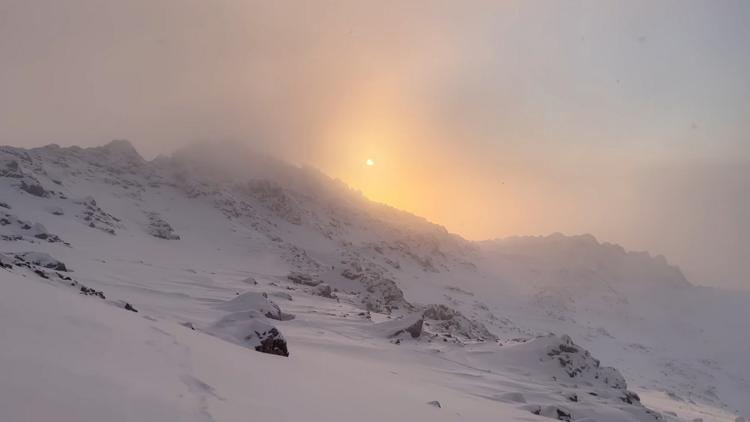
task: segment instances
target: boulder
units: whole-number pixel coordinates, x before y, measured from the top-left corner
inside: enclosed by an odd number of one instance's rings
[[[287,357],[289,354],[287,342],[280,331],[274,326],[262,315],[256,312],[237,312],[229,314],[222,318],[209,328],[209,332],[218,337],[226,340],[252,349],[259,352],[278,355]]]
[[[254,331],[246,337],[246,340],[251,341],[255,339],[261,344],[255,346],[255,350],[264,353],[273,354],[288,357],[289,355],[286,341],[277,328],[273,327],[262,331]]]
[[[313,289],[313,294],[327,298],[335,299],[336,297],[331,286],[326,283],[322,283],[318,285]]]

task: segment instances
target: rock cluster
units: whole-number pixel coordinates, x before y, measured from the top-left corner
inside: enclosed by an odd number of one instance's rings
[[[147,212],[146,214],[149,220],[148,233],[153,236],[159,238],[169,240],[180,240],[180,236],[176,234],[172,226],[167,222],[156,212]]]

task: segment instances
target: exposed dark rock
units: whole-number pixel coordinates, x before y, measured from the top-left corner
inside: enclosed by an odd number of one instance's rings
[[[148,233],[153,236],[159,238],[169,240],[180,240],[180,236],[175,233],[174,230],[170,224],[161,218],[160,214],[153,212],[149,212],[145,214],[149,217],[149,222]]]
[[[640,398],[637,393],[626,390],[620,398],[623,402],[630,404],[633,404],[640,403]]]
[[[24,252],[26,253],[16,254],[15,258],[23,262],[27,262],[43,268],[66,272],[69,271],[64,263],[51,257],[51,256],[45,253],[37,252]]]
[[[628,400],[632,402],[636,402],[637,395],[624,393],[627,388],[626,380],[616,368],[600,366],[600,361],[592,356],[588,351],[575,344],[568,335],[558,336],[552,334],[547,336],[537,338],[533,341],[526,344],[531,348],[540,346],[537,353],[541,352],[540,361],[556,361],[563,373],[572,379],[580,379],[586,382],[602,384],[607,387],[622,390],[625,395],[623,401]]]
[[[333,292],[333,290],[330,285],[326,283],[322,283],[318,285],[313,289],[313,293],[316,295],[327,298],[336,299],[337,297]]]
[[[22,181],[20,189],[34,196],[41,197],[48,197],[49,194],[40,184],[36,183],[27,184],[26,181]]]
[[[560,420],[570,422],[572,417],[571,416],[571,412],[567,412],[558,408],[556,409],[557,419]]]
[[[104,296],[103,291],[99,291],[92,288],[89,288],[85,286],[80,286],[80,293],[87,296],[96,296],[102,299],[106,299],[105,294]]]
[[[254,333],[259,340],[261,345],[256,346],[255,350],[259,352],[278,355],[281,356],[288,357],[289,353],[287,347],[287,342],[278,330],[274,327],[270,329],[262,332],[256,331]],[[249,335],[247,339],[251,339]]]
[[[314,287],[322,283],[322,281],[314,278],[308,274],[296,272],[293,272],[289,274],[288,273],[287,278],[294,283],[299,284],[310,286]]]
[[[360,272],[357,272],[351,269],[347,268],[340,274],[344,277],[351,280],[356,280],[362,277],[364,275]]]
[[[242,281],[245,283],[251,285],[257,285],[258,283],[254,277],[248,277]]]
[[[393,319],[376,324],[371,328],[380,335],[389,338],[405,339],[407,333],[412,338],[418,338],[422,335],[423,329],[423,319],[421,313],[415,313],[397,319]]]
[[[423,323],[423,319],[420,319],[408,326],[403,329],[402,332],[406,332],[410,334],[412,338],[416,338],[420,337],[422,333]],[[398,332],[393,335],[401,334]]]
[[[82,205],[83,209],[77,216],[82,222],[92,228],[98,229],[106,233],[114,235],[116,234],[115,228],[121,228],[122,226],[119,219],[108,213],[98,206],[94,198],[89,196],[81,200],[76,201],[76,203]]]

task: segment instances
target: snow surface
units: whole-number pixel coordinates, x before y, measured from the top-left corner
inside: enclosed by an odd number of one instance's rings
[[[678,420],[731,421],[750,412],[749,294],[694,286],[664,258],[600,243],[590,235],[529,237],[472,243],[422,219],[369,200],[310,168],[298,168],[241,150],[200,145],[150,162],[142,159],[126,140],[95,148],[0,148],[0,218],[7,220],[0,232],[0,421],[106,421],[362,420],[560,420],[635,421]],[[289,347],[289,357],[255,352],[260,340],[252,335],[276,328]],[[423,321],[419,337],[401,330]]]

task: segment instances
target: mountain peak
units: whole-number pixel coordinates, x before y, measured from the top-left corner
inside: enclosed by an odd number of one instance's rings
[[[130,141],[123,139],[115,139],[104,145],[100,147],[95,147],[91,149],[102,151],[114,155],[125,158],[135,158],[142,162],[143,158],[142,157],[135,148]]]

